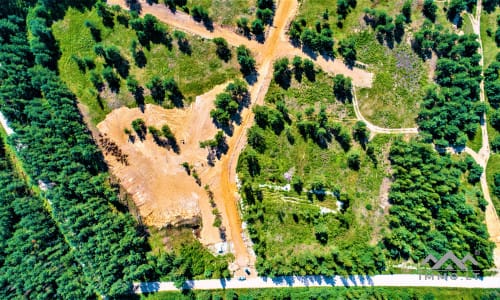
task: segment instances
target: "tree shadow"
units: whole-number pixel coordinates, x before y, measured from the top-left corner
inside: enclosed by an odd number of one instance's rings
[[[145,51],[139,50],[134,54],[134,60],[136,64],[139,68],[144,68],[147,63],[147,59],[144,52]]]
[[[178,41],[178,45],[179,49],[181,52],[190,56],[192,53],[192,48],[190,44],[188,39],[179,39]]]
[[[144,92],[144,88],[140,86],[139,86],[133,94],[135,100],[142,113],[144,113],[145,109],[145,103]]]

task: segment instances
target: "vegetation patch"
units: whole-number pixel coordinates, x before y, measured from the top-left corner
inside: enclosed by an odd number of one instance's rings
[[[141,295],[141,299],[157,300],[176,299],[224,299],[228,300],[233,299],[291,299],[295,300],[304,299],[397,299],[455,299],[459,298],[464,300],[485,299],[495,299],[500,297],[500,291],[497,289],[478,289],[456,288],[433,288],[427,287],[423,288],[379,287],[313,287],[309,288],[284,288],[262,289],[233,289],[209,291],[197,290],[193,290],[183,294],[179,292],[163,292],[152,294]]]
[[[392,128],[415,127],[419,108],[425,94],[425,87],[429,84],[427,70],[422,62],[409,46],[402,44],[397,45],[392,49],[385,47],[379,43],[370,31],[364,31],[354,37],[358,59],[370,66],[370,70],[374,72],[375,76],[372,88],[366,88],[358,90],[358,99],[363,116],[378,126]]]
[[[405,260],[410,259],[414,262],[419,262],[430,254],[439,257],[452,250],[458,257],[463,257],[468,253],[474,253],[479,264],[476,269],[483,271],[490,268],[493,264],[492,255],[493,243],[488,240],[488,233],[486,227],[482,221],[485,215],[478,210],[484,210],[486,205],[482,193],[478,193],[471,195],[467,194],[467,184],[463,184],[461,177],[466,173],[468,183],[476,184],[483,170],[470,156],[464,160],[453,159],[448,155],[440,156],[431,146],[413,141],[406,143],[398,140],[391,148],[390,157],[394,180],[389,195],[389,201],[392,205],[390,209],[389,226],[391,230],[384,238],[383,243],[387,250],[390,258]],[[467,196],[471,197],[468,204]]]
[[[228,80],[238,76],[238,64],[234,56],[226,62],[218,57],[216,53],[217,47],[214,43],[176,31],[171,34],[163,24],[159,28],[159,32],[148,32],[144,26],[158,26],[153,16],[146,17],[142,23],[125,11],[113,11],[113,27],[105,26],[96,9],[81,11],[69,8],[64,19],[52,25],[62,53],[59,63],[60,76],[77,96],[80,101],[88,107],[91,119],[96,125],[113,109],[123,105],[131,107],[145,103],[160,103],[167,107],[179,106],[179,102],[192,102],[195,97]],[[112,52],[99,56],[96,52],[96,46]],[[118,57],[117,69],[109,59],[109,53]],[[99,32],[100,39],[96,40],[92,33],[91,28]],[[81,67],[81,61],[89,61],[91,65]],[[119,73],[119,67],[124,68],[125,72]],[[105,81],[109,89],[102,86]],[[149,33],[151,42],[146,38]],[[107,70],[105,66],[114,67]],[[90,28],[84,24],[91,24]],[[167,97],[164,102],[163,97]]]
[[[377,273],[385,268],[384,258],[378,246],[370,246],[371,232],[376,223],[369,221],[379,209],[379,188],[386,173],[387,163],[384,158],[391,140],[384,139],[367,142],[368,134],[365,127],[352,121],[353,110],[347,100],[345,105],[333,96],[333,78],[319,72],[315,74],[314,83],[305,76],[298,81],[293,67],[290,71],[290,84],[284,89],[274,79],[266,96],[266,105],[254,108],[256,124],[248,132],[248,145],[239,158],[238,171],[242,185],[244,219],[247,223],[257,256],[257,270],[264,275],[318,274]],[[281,66],[278,73],[286,73]]]

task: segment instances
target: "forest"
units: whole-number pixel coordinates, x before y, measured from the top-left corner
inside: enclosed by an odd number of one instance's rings
[[[190,278],[197,276],[220,277],[228,265],[215,262],[212,255],[194,244],[184,244],[192,250],[158,256],[152,255],[146,242],[147,232],[136,222],[117,198],[117,187],[110,181],[102,155],[84,124],[75,97],[57,76],[57,58],[59,54],[50,26],[70,5],[82,10],[93,3],[38,1],[28,15],[26,10],[18,9],[18,16],[6,16],[3,10],[0,23],[0,77],[0,107],[15,131],[8,139],[9,147],[14,147],[31,186],[24,187],[18,180],[2,186],[10,196],[0,200],[10,202],[14,198],[13,206],[5,206],[6,212],[12,215],[11,220],[5,220],[5,211],[2,215],[7,244],[2,253],[2,263],[6,277],[2,277],[2,286],[10,287],[3,292],[18,296],[35,289],[34,285],[43,279],[47,282],[36,287],[36,292],[50,297],[56,294],[63,298],[83,298],[104,295],[111,297],[130,292],[133,281],[154,280],[162,276],[172,280]],[[32,267],[33,258],[28,255],[39,255],[45,267]],[[30,246],[46,250],[38,254],[30,252]],[[31,194],[30,190],[38,190],[45,201]],[[48,229],[41,232],[28,230],[37,227]],[[203,263],[202,268],[193,268],[194,262]],[[7,171],[2,176],[12,177]],[[204,257],[195,262],[194,257]],[[28,240],[26,247],[20,246]],[[24,254],[16,251],[29,251]]]
[[[249,300],[258,299],[290,299],[294,300],[319,299],[407,299],[461,299],[465,300],[482,299],[488,300],[497,299],[500,295],[500,291],[493,289],[480,289],[438,288],[407,288],[403,289],[399,288],[380,287],[368,288],[361,287],[339,288],[326,287],[318,288],[290,288],[268,289],[249,289],[205,291],[198,291],[194,290],[184,294],[172,292],[167,292],[147,295],[143,298],[150,300],[161,300],[174,299],[178,300],[189,299],[198,299],[202,300],[219,299],[224,299],[228,300],[241,299]]]
[[[481,116],[486,111],[486,106],[479,102],[480,83],[481,77],[480,55],[477,51],[479,46],[476,35],[466,34],[460,36],[456,33],[444,32],[440,26],[436,26],[430,21],[426,20],[420,30],[415,34],[414,49],[423,59],[429,58],[433,50],[438,57],[435,75],[435,81],[437,85],[429,88],[422,104],[417,120],[420,130],[426,141],[435,143],[437,147],[458,146],[465,146],[468,139],[472,139],[477,130]]]
[[[383,238],[383,243],[388,252],[389,257],[396,259],[411,259],[415,262],[421,261],[429,254],[440,256],[451,250],[457,255],[462,257],[467,253],[474,253],[479,265],[478,270],[486,270],[493,265],[492,256],[493,243],[488,240],[488,232],[480,214],[475,207],[480,207],[484,212],[485,204],[482,194],[477,194],[467,197],[464,185],[460,178],[466,173],[469,181],[477,182],[483,169],[471,159],[458,160],[448,155],[440,155],[429,145],[414,141],[409,142],[397,141],[391,148],[389,157],[393,171],[393,181],[389,195],[389,201],[392,205],[390,209],[389,224],[391,231]]]
[[[9,159],[4,145],[0,143],[0,196],[0,249],[0,297],[7,299],[26,297],[35,299],[50,298],[60,299],[67,298],[84,299],[96,297],[87,279],[82,271],[82,266],[78,264],[69,246],[64,241],[64,237],[46,210],[42,199],[32,193],[17,173]]]

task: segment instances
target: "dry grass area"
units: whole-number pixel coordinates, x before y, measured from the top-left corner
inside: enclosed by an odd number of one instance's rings
[[[121,184],[132,196],[145,223],[150,226],[161,227],[169,225],[179,225],[198,222],[200,217],[202,223],[201,242],[207,245],[217,243],[221,241],[218,228],[212,226],[214,217],[207,193],[203,187],[206,183],[211,186],[218,182],[217,168],[211,167],[207,164],[207,157],[208,151],[199,147],[199,142],[205,140],[213,138],[217,131],[208,113],[213,107],[213,98],[224,89],[224,85],[220,85],[209,92],[196,98],[195,102],[190,107],[183,109],[165,109],[159,106],[147,104],[143,113],[139,108],[132,108],[122,107],[111,112],[104,121],[98,124],[98,129],[101,134],[116,144],[123,155],[127,156],[127,163],[120,162],[110,153],[104,154],[113,174],[120,180]],[[147,126],[153,126],[159,129],[166,124],[171,128],[177,140],[179,148],[178,153],[156,143],[149,132],[143,142],[136,137],[133,143],[124,132],[125,127],[131,129],[132,121],[139,118],[143,119]],[[189,175],[181,164],[187,161],[200,176],[202,184],[198,185],[193,177]],[[217,206],[223,217],[223,225],[228,228],[225,216],[224,207],[222,203]],[[218,205],[219,199],[216,193],[215,200]]]

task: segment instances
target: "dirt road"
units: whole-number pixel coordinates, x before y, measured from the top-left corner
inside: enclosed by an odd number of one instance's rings
[[[242,113],[242,121],[240,125],[235,128],[233,136],[230,140],[228,155],[222,160],[221,186],[222,190],[225,194],[224,198],[230,226],[236,257],[236,262],[241,268],[248,267],[253,268],[252,274],[257,274],[254,268],[255,262],[255,257],[250,254],[242,237],[240,216],[237,205],[239,198],[236,183],[236,168],[238,157],[246,143],[246,130],[253,124],[253,115],[250,108]],[[271,80],[272,74],[271,63],[275,59],[280,43],[280,35],[283,35],[287,23],[295,14],[295,10],[298,4],[295,0],[289,1],[281,1],[277,8],[274,22],[274,26],[269,33],[267,40],[260,54],[261,60],[261,65],[258,71],[258,77],[257,81],[251,88],[251,106],[258,104],[262,104]]]
[[[212,39],[216,37],[224,37],[230,45],[235,46],[244,45],[251,50],[255,57],[259,69],[263,68],[269,56],[269,49],[277,47],[281,50],[277,53],[275,57],[284,56],[294,57],[295,55],[311,59],[325,71],[334,74],[343,74],[352,78],[354,85],[361,87],[371,87],[373,79],[373,74],[362,69],[356,68],[348,68],[341,59],[326,59],[321,56],[315,57],[311,57],[299,48],[293,47],[289,41],[286,33],[286,29],[287,23],[279,24],[278,10],[285,5],[287,15],[294,16],[298,7],[297,1],[293,0],[279,1],[273,24],[264,44],[258,42],[254,40],[250,40],[243,36],[239,35],[228,27],[223,27],[217,24],[213,24],[213,29],[209,30],[201,23],[194,21],[191,16],[183,12],[178,11],[174,13],[163,4],[147,4],[145,0],[140,0],[141,8],[141,15],[149,14],[153,15],[163,22],[185,31],[208,39]],[[108,0],[108,5],[118,5],[125,9],[128,9],[124,0]],[[275,45],[271,48],[270,43]],[[278,31],[279,33],[272,35]]]
[[[232,31],[227,28],[224,28],[216,24],[213,25],[213,29],[211,31],[206,28],[203,23],[197,22],[189,15],[181,11],[177,11],[174,13],[163,4],[155,4],[149,5],[143,0],[138,1],[141,5],[141,11],[140,15],[143,16],[149,14],[153,15],[161,21],[183,31],[208,39],[212,39],[216,37],[223,37],[230,45],[237,46],[244,44],[246,46],[253,52],[262,47],[257,41],[251,40]],[[125,0],[109,0],[106,2],[110,5],[119,5],[124,9],[128,10]]]

